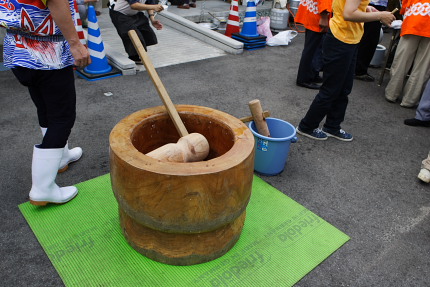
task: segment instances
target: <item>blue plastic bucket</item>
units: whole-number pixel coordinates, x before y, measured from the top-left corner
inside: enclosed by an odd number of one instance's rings
[[[255,155],[254,170],[259,173],[265,175],[277,175],[283,171],[288,158],[290,143],[295,143],[297,140],[295,127],[286,121],[274,118],[265,118],[270,132],[270,138],[257,133],[257,129],[254,121],[249,123],[249,127],[255,138]]]

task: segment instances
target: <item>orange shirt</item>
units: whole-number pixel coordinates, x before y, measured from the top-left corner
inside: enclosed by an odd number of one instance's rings
[[[401,31],[401,36],[410,34],[420,36],[426,37],[430,37],[430,0],[403,0],[402,4],[402,8],[400,12],[403,14],[403,21]]]
[[[311,30],[315,32],[322,32],[322,28],[318,25],[321,17],[320,12],[327,11],[331,13],[332,9],[332,0],[301,0],[299,6],[298,11],[295,17],[295,22],[303,24],[305,28]]]

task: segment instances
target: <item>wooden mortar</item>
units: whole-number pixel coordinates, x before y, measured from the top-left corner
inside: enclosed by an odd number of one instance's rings
[[[177,265],[190,265],[206,262],[222,256],[235,244],[241,233],[245,218],[245,210],[250,198],[252,186],[254,163],[254,137],[245,124],[235,117],[211,108],[187,105],[177,105],[176,107],[188,131],[202,134],[210,142],[210,150],[206,161],[188,163],[164,162],[150,157],[145,154],[166,144],[177,142],[180,137],[164,107],[160,106],[139,111],[121,120],[113,129],[110,135],[110,163],[112,187],[119,205],[120,223],[125,237],[133,248],[151,259],[168,264]]]

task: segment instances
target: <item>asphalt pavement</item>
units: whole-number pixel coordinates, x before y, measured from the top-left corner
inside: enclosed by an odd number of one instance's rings
[[[302,279],[296,286],[430,286],[430,186],[422,183],[417,179],[421,161],[426,157],[430,147],[430,129],[403,125],[403,119],[414,117],[416,110],[403,108],[398,104],[388,103],[384,98],[384,88],[389,80],[387,75],[381,87],[374,83],[355,81],[345,119],[342,128],[354,135],[353,142],[343,142],[333,139],[321,142],[302,137],[291,145],[288,162],[283,172],[275,176],[260,176],[267,182],[324,219],[351,237],[348,242]],[[270,47],[237,55],[227,55],[157,68],[160,77],[175,104],[190,104],[214,108],[239,118],[250,115],[248,102],[257,98],[273,116],[297,125],[306,112],[317,91],[295,86],[296,74],[305,36],[300,33],[288,46]],[[0,286],[63,286],[62,281],[18,209],[18,205],[27,201],[31,183],[31,167],[32,147],[42,140],[35,109],[26,89],[17,82],[11,71],[0,71],[0,135],[0,204],[1,216],[0,253]],[[84,156],[56,179],[59,185],[71,185],[109,173],[109,133],[121,119],[136,111],[162,104],[147,73],[142,73],[91,82],[77,78],[77,119],[69,141],[70,147],[79,146],[84,149]],[[370,69],[370,74],[378,77],[381,69]],[[383,42],[387,45],[390,35],[385,33]],[[172,53],[175,58],[184,56]]]

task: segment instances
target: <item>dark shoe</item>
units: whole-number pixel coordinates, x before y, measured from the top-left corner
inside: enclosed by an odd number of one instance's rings
[[[141,61],[140,57],[137,55],[133,55],[135,56],[129,56],[128,58],[131,60],[136,62]]]
[[[385,100],[390,103],[395,103],[398,101],[390,99],[386,97],[385,96]]]
[[[408,119],[404,120],[404,124],[410,126],[415,126],[430,127],[430,121],[423,121],[413,118],[412,119]]]
[[[317,75],[314,80],[314,81],[312,82],[317,83],[319,84],[323,82],[323,78],[321,76]]]
[[[374,82],[375,80],[376,79],[372,76],[368,74],[364,74],[362,75],[355,75],[355,79],[367,82]]]
[[[300,130],[298,126],[296,129],[296,131],[297,133],[310,138],[312,139],[319,140],[327,140],[328,137],[326,133],[325,133],[320,129],[315,129],[311,132],[305,132]]]
[[[96,11],[96,16],[100,16],[101,14],[101,12],[100,11]]]
[[[182,5],[178,5],[177,8],[182,9],[190,9],[190,6],[188,4],[184,4]]]
[[[310,89],[314,89],[319,90],[321,86],[322,85],[319,85],[315,83],[304,83],[296,82],[296,85],[302,87],[304,87]]]
[[[401,103],[400,106],[404,108],[411,109],[413,109],[417,107],[417,105],[408,105]]]
[[[196,8],[196,3],[190,3],[189,6],[193,8]]]
[[[353,140],[353,136],[342,129],[338,129],[340,130],[334,132],[334,131],[329,130],[326,128],[322,128],[323,132],[329,137],[332,137],[342,141],[351,141]]]

